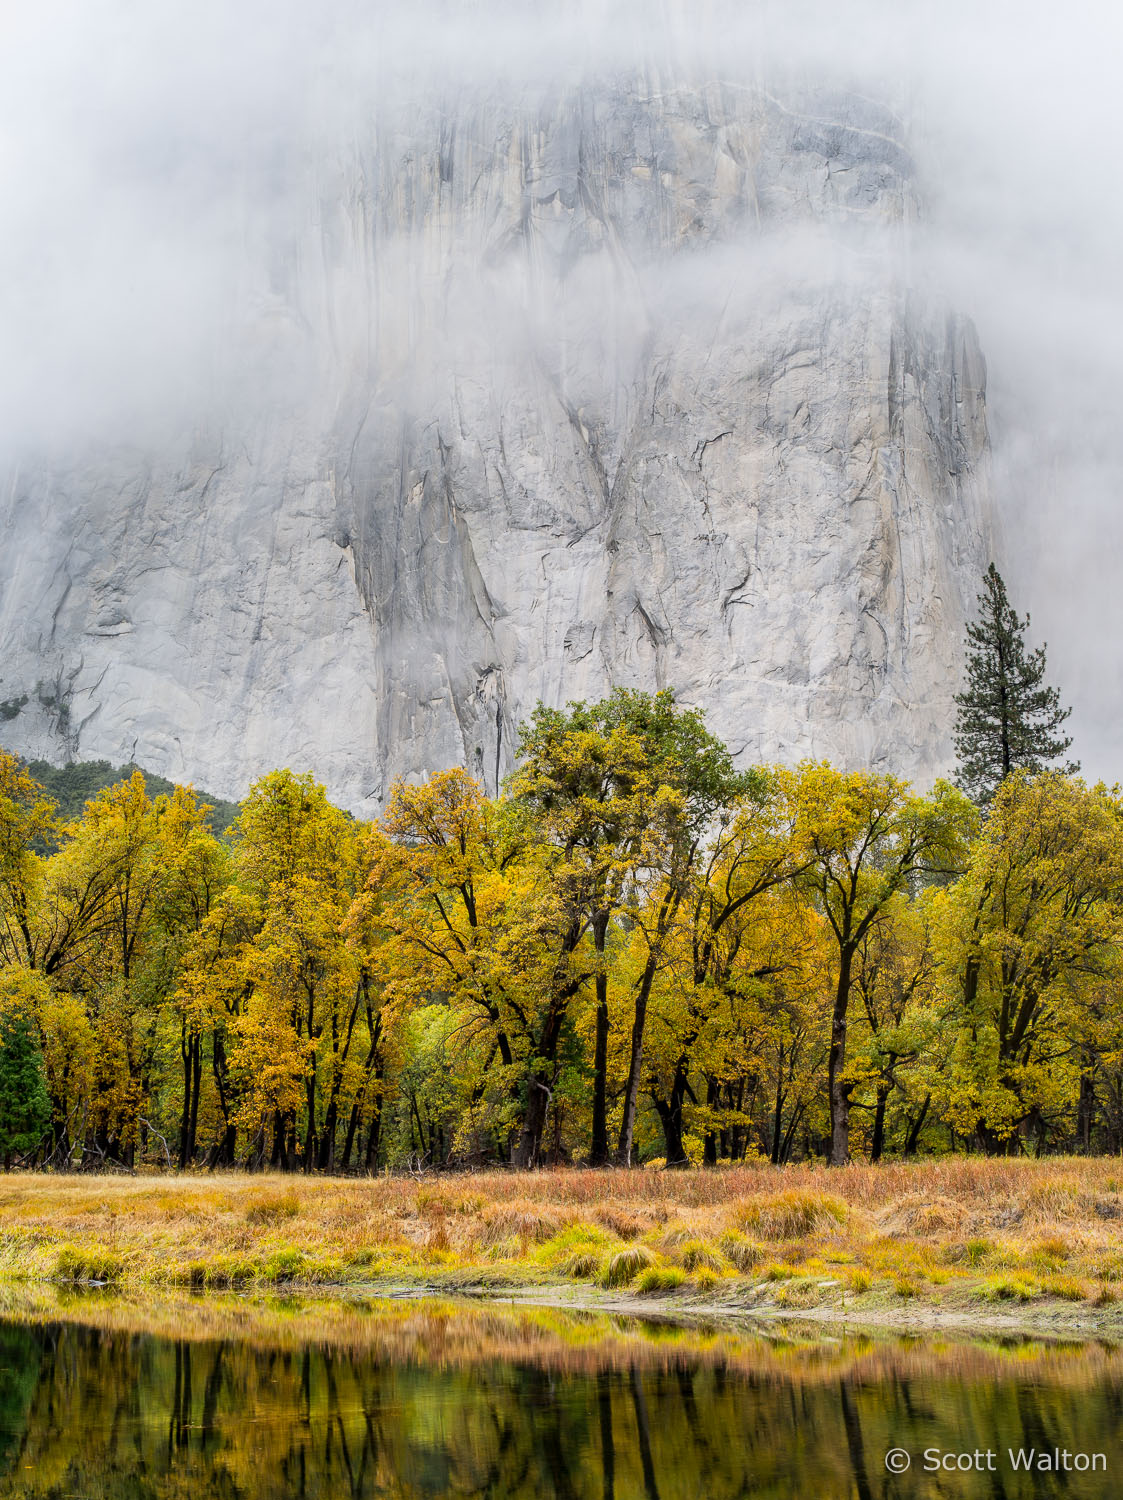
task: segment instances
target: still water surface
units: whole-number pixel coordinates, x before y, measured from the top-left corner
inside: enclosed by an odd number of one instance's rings
[[[1030,1496],[1108,1497],[1123,1494],[1123,1353],[1103,1344],[1048,1346],[1016,1342],[966,1343],[775,1333],[768,1337],[673,1330],[604,1316],[414,1304],[361,1306],[335,1338],[310,1337],[307,1307],[295,1324],[281,1308],[269,1326],[232,1317],[228,1333],[185,1337],[139,1332],[121,1317],[83,1323],[51,1318],[0,1322],[0,1496],[277,1500],[283,1497],[458,1497],[701,1500],[767,1496],[783,1500],[940,1496],[1017,1500]],[[1106,1469],[1086,1473],[1012,1469],[1008,1449],[1104,1455]],[[924,1451],[971,1455],[969,1471],[924,1473]],[[910,1454],[910,1470],[894,1476],[884,1466],[891,1447]]]

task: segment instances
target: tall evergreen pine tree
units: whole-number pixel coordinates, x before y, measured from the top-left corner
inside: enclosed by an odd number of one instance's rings
[[[983,592],[978,596],[979,616],[967,629],[966,688],[956,696],[958,711],[955,738],[960,784],[978,805],[987,805],[1006,776],[1021,768],[1036,773],[1061,757],[1071,745],[1071,738],[1058,733],[1072,710],[1061,707],[1057,689],[1044,685],[1046,646],[1028,652],[1023,636],[1031,617],[1020,619],[1009,603],[1004,583],[993,562],[985,575]],[[1080,770],[1079,763],[1069,762],[1062,768],[1067,775]]]
[[[26,1152],[35,1148],[51,1119],[51,1105],[44,1078],[42,1057],[30,1024],[26,1017],[16,1011],[0,1019],[0,1154],[7,1169],[14,1151]]]

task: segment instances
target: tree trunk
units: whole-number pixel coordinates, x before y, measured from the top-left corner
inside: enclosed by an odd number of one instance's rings
[[[770,1158],[772,1165],[780,1165],[784,1097],[783,1082],[783,1049],[781,1045],[777,1064],[776,1087],[773,1110],[773,1125]]]
[[[916,1154],[920,1134],[928,1114],[931,1102],[931,1093],[926,1096],[915,1121],[910,1126],[907,1134],[903,1153],[905,1157],[910,1157]]]
[[[318,1138],[315,1123],[315,1106],[316,1084],[315,1066],[314,1061],[306,1082],[307,1114],[306,1132],[303,1148],[303,1169],[305,1173],[310,1173],[315,1165],[318,1142]]]
[[[607,1122],[607,1058],[609,1034],[608,977],[604,965],[605,944],[608,925],[608,912],[598,914],[592,927],[599,965],[595,981],[596,998],[597,1002],[594,1059],[592,1130],[590,1165],[596,1167],[606,1166],[609,1161]]]
[[[886,1083],[878,1084],[870,1156],[870,1164],[879,1162],[883,1153],[885,1130],[885,1119],[887,1100],[890,1093],[890,1085]]]
[[[830,1152],[828,1162],[832,1166],[844,1166],[850,1161],[849,1128],[850,1089],[842,1079],[846,1058],[847,1026],[847,1012],[851,981],[853,950],[844,946],[840,951],[839,974],[832,1020],[832,1030],[828,1069],[831,1136]]]
[[[186,1015],[181,1019],[181,1040],[180,1045],[184,1086],[180,1133],[179,1158],[179,1166],[182,1171],[186,1167],[189,1157],[189,1145],[188,1140],[191,1115],[192,1069],[191,1044],[191,1037],[187,1027]]]
[[[213,1147],[208,1160],[208,1168],[212,1170],[218,1166],[234,1166],[236,1157],[236,1127],[232,1125],[227,1125]],[[247,1163],[247,1171],[252,1169]]]
[[[635,1003],[627,1084],[625,1089],[623,1113],[617,1149],[617,1160],[620,1165],[630,1166],[632,1162],[634,1128],[641,1074],[643,1042],[647,1006],[656,969],[656,959],[653,953],[649,958],[641,977]]]
[[[666,1167],[684,1167],[690,1165],[683,1143],[683,1106],[690,1089],[684,1058],[680,1058],[676,1068],[669,1099],[664,1100],[653,1094],[652,1099],[659,1116],[664,1135]]]
[[[383,1098],[381,1088],[384,1067],[381,1052],[376,1055],[373,1077],[375,1087],[371,1107],[371,1119],[364,1158],[364,1168],[369,1174],[376,1170],[380,1146]]]
[[[707,1129],[704,1138],[704,1145],[703,1164],[712,1167],[716,1167],[718,1158],[718,1138],[712,1127]],[[707,1079],[707,1106],[711,1110],[720,1104],[720,1087],[714,1079]]]
[[[538,1165],[541,1152],[541,1147],[552,1091],[544,1073],[538,1071],[530,1079],[527,1101],[522,1128],[513,1156],[513,1167],[524,1170],[531,1170]]]
[[[274,1115],[273,1130],[273,1142],[270,1163],[272,1169],[288,1170],[288,1161],[285,1146],[286,1123],[280,1110],[276,1110]]]
[[[550,1068],[540,1067],[531,1075],[522,1127],[512,1163],[516,1168],[531,1170],[539,1164],[544,1133],[556,1075],[555,1059],[567,1006],[571,996],[567,989],[552,996],[535,1055]]]
[[[1091,1058],[1086,1054],[1080,1080],[1080,1087],[1077,1116],[1077,1139],[1079,1149],[1086,1155],[1091,1154],[1091,1146],[1096,1110],[1096,1100]]]
[[[334,1090],[326,1112],[320,1139],[317,1165],[320,1170],[331,1172],[335,1169],[335,1149],[338,1120],[338,1105]]]

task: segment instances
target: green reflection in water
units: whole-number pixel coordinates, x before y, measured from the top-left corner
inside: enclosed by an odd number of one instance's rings
[[[171,1338],[114,1327],[55,1321],[0,1324],[0,1495],[96,1500],[318,1497],[483,1497],[576,1500],[723,1500],[747,1496],[794,1500],[889,1497],[1107,1497],[1123,1490],[1123,1368],[1115,1352],[1095,1345],[1069,1350],[856,1339],[801,1346],[744,1341],[737,1357],[656,1334],[633,1355],[598,1358],[579,1317],[580,1358],[566,1357],[564,1342],[532,1349],[524,1315],[511,1315],[507,1346],[497,1344],[500,1314],[442,1310],[410,1317],[373,1308],[365,1342]],[[1005,1452],[1008,1447],[1103,1452],[1107,1473],[1012,1473]],[[920,1469],[926,1447],[947,1451],[1000,1450],[995,1471],[929,1475]],[[909,1450],[915,1466],[902,1477],[887,1474],[883,1458],[891,1446]],[[567,1316],[551,1313],[551,1338],[563,1338]],[[473,1328],[487,1353],[471,1356]]]

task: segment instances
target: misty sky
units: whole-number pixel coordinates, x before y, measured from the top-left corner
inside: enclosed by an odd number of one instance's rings
[[[1074,708],[1075,749],[1090,776],[1123,777],[1123,591],[1116,577],[1123,548],[1123,195],[1117,190],[1123,123],[1117,80],[1123,13],[1104,0],[1041,4],[1010,0],[774,1],[754,4],[586,3],[566,10],[544,5],[307,3],[242,1],[52,0],[6,11],[0,61],[0,454],[10,461],[27,448],[65,449],[86,442],[152,441],[192,423],[229,378],[224,352],[258,285],[245,268],[268,238],[260,226],[284,221],[294,162],[344,150],[374,109],[410,102],[461,81],[488,88],[550,87],[602,69],[690,67],[718,78],[785,76],[868,90],[903,110],[920,165],[928,219],[915,238],[915,268],[977,322],[988,368],[1003,565],[1017,606],[1032,611],[1034,640],[1048,639],[1051,673]]]

